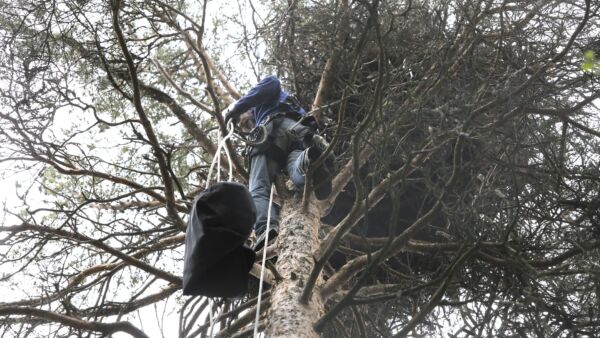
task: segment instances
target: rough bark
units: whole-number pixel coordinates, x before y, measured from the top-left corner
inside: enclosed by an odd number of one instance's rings
[[[287,201],[282,212],[284,216],[280,222],[279,236],[278,240],[279,254],[276,268],[284,279],[272,287],[271,306],[268,313],[267,337],[321,337],[314,329],[313,325],[324,312],[324,307],[319,294],[315,293],[307,305],[302,305],[299,300],[306,281],[314,265],[314,260],[312,255],[318,244],[319,208],[312,202],[307,210],[302,210],[300,200],[292,199]]]

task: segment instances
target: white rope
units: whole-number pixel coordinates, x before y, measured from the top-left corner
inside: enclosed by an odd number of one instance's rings
[[[217,318],[221,315],[223,310],[224,310],[224,307],[218,306],[215,315],[213,315],[213,310],[214,302],[212,298],[209,298],[209,306],[210,304],[209,313],[210,319],[209,338],[213,338],[214,337],[213,333],[214,329],[214,326],[216,322],[216,318]]]
[[[230,155],[229,150],[227,146],[222,147],[224,148],[228,160],[229,168],[229,176],[228,181],[232,181],[233,179],[233,175],[232,160]],[[229,133],[226,137],[225,141],[226,141],[234,134],[234,130],[232,122],[228,122],[231,124],[231,128]]]
[[[229,176],[228,181],[232,181],[233,177],[233,173],[232,162],[229,150],[226,145],[227,140],[230,139],[234,132],[233,123],[230,121],[227,126],[228,133],[222,140],[219,133],[218,146],[210,167],[206,182],[206,190],[210,185],[211,177],[216,163],[217,165],[217,181],[221,180],[220,174],[221,170],[220,161],[220,156],[221,150],[223,147],[228,160],[229,170]],[[269,236],[272,205],[274,190],[274,184],[271,184],[270,196],[267,217],[266,232],[264,242],[262,263],[259,284],[258,298],[254,329],[254,338],[258,338],[258,324],[260,316],[260,308],[262,297],[262,293],[264,277],[264,273],[266,262],[267,251]],[[209,313],[210,319],[209,337],[213,338],[213,327],[215,323],[212,311],[213,303],[212,299],[209,299],[210,305]]]
[[[263,244],[263,255],[261,269],[259,284],[259,289],[258,293],[257,306],[255,318],[254,331],[254,338],[258,338],[258,325],[260,314],[260,310],[262,295],[263,284],[267,253],[270,227],[271,210],[273,198],[274,188],[274,183],[272,183],[271,186],[269,203],[266,227],[266,233]]]
[[[234,132],[233,122],[231,121],[227,124],[228,134],[222,139],[219,138],[217,149],[212,161],[207,178],[205,190],[210,186],[211,176],[212,178],[212,173],[216,164],[218,163],[217,181],[220,181],[220,153],[222,148],[224,148],[228,160],[229,168],[229,176],[228,181],[232,181],[233,177],[233,173],[232,162],[230,154],[228,149],[226,146],[226,142],[230,139]]]
[[[216,181],[219,182],[221,181],[221,153],[220,149],[218,149],[216,154],[217,174],[217,176]],[[217,144],[220,145],[221,143],[221,135],[219,132],[218,135]]]
[[[213,336],[214,318],[213,313],[213,309],[214,303],[212,298],[209,298],[209,316],[210,324],[209,333],[209,337],[212,338]]]
[[[224,148],[227,157],[229,168],[229,174],[228,181],[232,181],[233,175],[232,160],[228,149],[226,145],[227,140],[233,135],[234,129],[233,123],[234,122],[230,121],[227,126],[228,134],[221,139],[221,135],[219,132],[218,139],[218,144],[217,149],[212,161],[207,178],[205,190],[209,188],[212,174],[216,163],[217,165],[217,182],[221,180],[221,149]],[[212,298],[209,298],[209,321],[210,319],[209,337],[213,338],[213,330],[215,322],[215,319],[213,315],[213,310],[214,302]],[[217,317],[220,311],[217,309]]]

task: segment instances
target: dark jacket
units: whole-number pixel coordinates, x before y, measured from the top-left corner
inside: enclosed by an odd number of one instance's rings
[[[274,113],[285,111],[294,111],[304,116],[306,112],[300,105],[289,106],[294,104],[290,102],[291,95],[287,92],[281,89],[281,84],[279,79],[274,76],[268,76],[255,85],[248,93],[237,101],[234,107],[230,112],[231,116],[236,117],[248,110],[251,110],[257,126],[263,123],[266,119],[266,117]]]

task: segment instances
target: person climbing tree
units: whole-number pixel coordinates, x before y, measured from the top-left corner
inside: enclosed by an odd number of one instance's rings
[[[301,189],[305,183],[305,176],[311,164],[321,156],[323,149],[312,142],[316,127],[316,121],[301,107],[296,98],[286,91],[282,90],[280,80],[274,76],[268,76],[255,85],[248,93],[230,106],[225,113],[225,119],[226,125],[231,120],[241,128],[248,129],[253,123],[258,129],[262,127],[267,136],[265,141],[258,145],[252,147],[248,153],[249,159],[249,189],[256,206],[257,218],[254,228],[256,239],[255,250],[260,249],[263,245],[267,220],[270,188],[276,177],[284,169],[296,187]],[[331,191],[331,177],[334,162],[332,156],[328,156],[324,164],[312,170],[311,183],[315,188],[315,196],[321,200],[327,198]],[[275,238],[278,232],[278,222],[279,206],[272,204],[269,239]]]

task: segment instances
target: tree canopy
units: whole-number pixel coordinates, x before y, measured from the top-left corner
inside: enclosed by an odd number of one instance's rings
[[[179,316],[178,332],[164,332],[164,336],[197,337],[201,336],[236,337],[252,336],[257,290],[239,299],[186,298],[180,294],[184,235],[190,202],[206,185],[209,168],[225,126],[220,113],[262,77],[274,73],[319,121],[338,166],[331,197],[321,202],[279,183],[278,199],[290,224],[309,208],[317,221],[309,225],[319,236],[302,259],[310,267],[306,276],[279,274],[287,264],[281,256],[269,270],[260,327],[271,333],[278,285],[293,283],[303,294],[287,301],[317,305],[315,321],[302,323],[324,337],[482,336],[495,337],[555,337],[600,335],[600,157],[599,106],[600,4],[592,1],[425,0],[289,1],[83,0],[0,0],[0,156],[4,177],[17,177],[17,193],[0,228],[0,290],[15,290],[0,303],[0,331],[6,336],[32,337],[107,336],[120,331],[136,337],[158,336],[137,324],[155,320],[138,311],[161,303]],[[246,183],[242,142],[228,141],[236,181]],[[285,251],[285,231],[271,249]],[[223,176],[230,164],[221,156]]]

